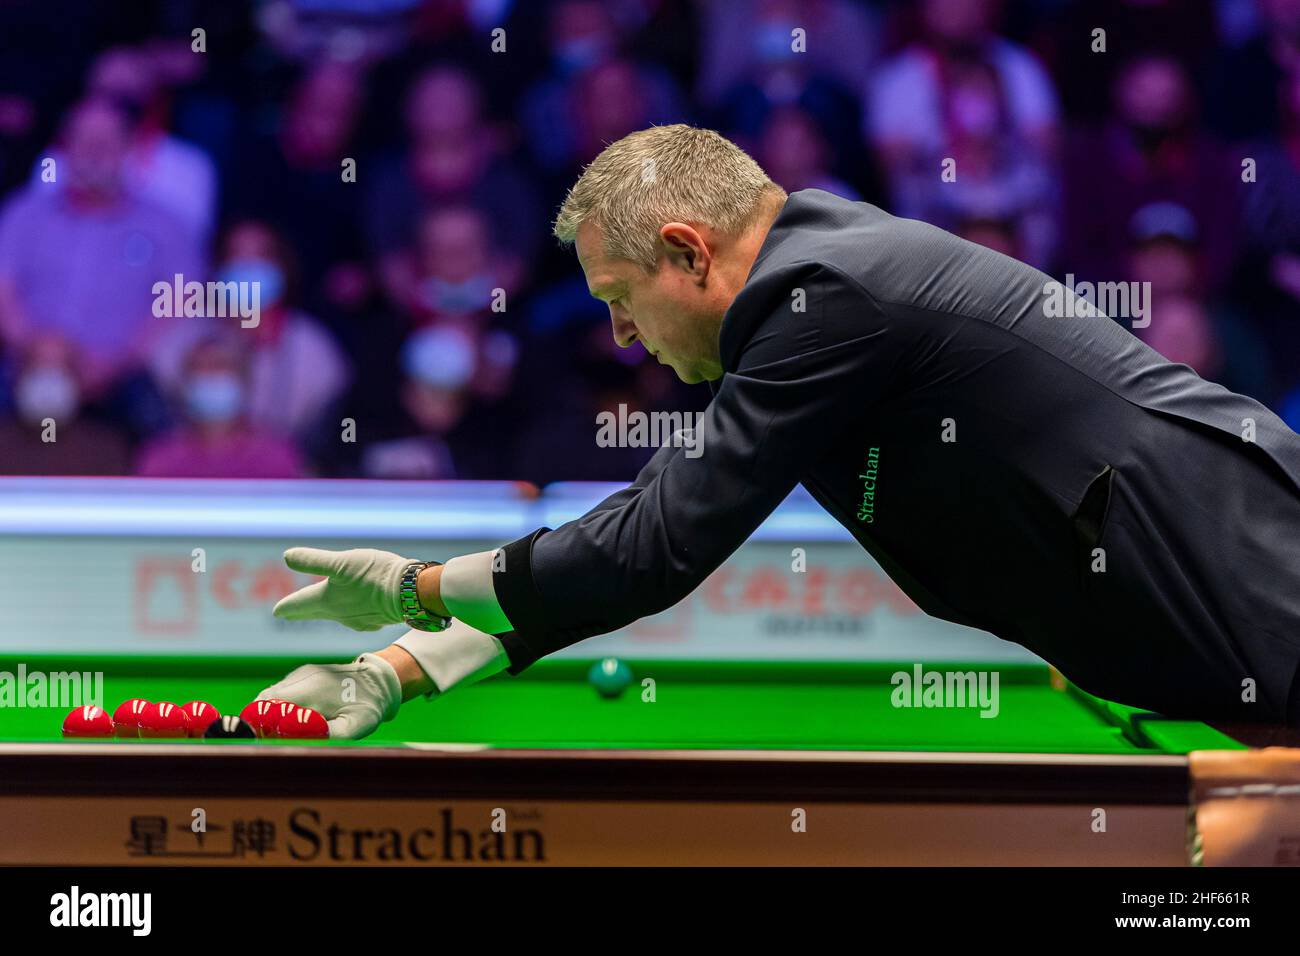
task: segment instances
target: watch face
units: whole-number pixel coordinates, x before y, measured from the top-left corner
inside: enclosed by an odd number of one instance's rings
[[[438,632],[446,629],[450,623],[450,619],[430,616],[425,617],[408,617],[406,620],[407,625],[415,629],[430,632]]]

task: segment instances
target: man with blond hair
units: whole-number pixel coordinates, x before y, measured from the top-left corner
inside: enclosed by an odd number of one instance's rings
[[[289,619],[332,619],[363,631],[405,621],[414,628],[394,644],[347,665],[308,665],[265,692],[324,710],[338,736],[363,736],[418,693],[433,696],[505,669],[515,674],[546,654],[663,610],[690,593],[801,483],[924,611],[1023,644],[1095,694],[1172,714],[1236,721],[1300,723],[1300,439],[1267,409],[1162,358],[1122,327],[1036,269],[935,228],[813,189],[786,196],[742,150],[715,133],[681,125],[641,130],[611,145],[590,164],[566,197],[553,231],[575,247],[592,295],[608,304],[616,343],[642,346],[686,382],[708,382],[714,396],[693,439],[702,454],[668,442],[629,486],[567,525],[537,531],[500,549],[433,564],[370,549],[336,552],[294,547],[285,555],[290,568],[326,577],[283,599],[274,612]],[[339,683],[356,678],[357,699],[342,704]]]

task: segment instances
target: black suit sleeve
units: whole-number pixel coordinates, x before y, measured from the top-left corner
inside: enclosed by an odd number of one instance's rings
[[[494,575],[496,596],[515,630],[501,637],[515,673],[547,654],[588,637],[611,631],[670,607],[696,588],[740,545],[793,489],[806,465],[817,459],[845,422],[846,408],[862,409],[880,389],[897,346],[870,299],[842,275],[811,264],[797,272],[769,277],[758,287],[746,286],[725,320],[743,330],[746,316],[754,316],[732,372],[726,373],[699,425],[697,456],[671,444],[661,449],[629,488],[616,493],[582,517],[553,530],[541,529],[504,547],[504,568]],[[731,330],[724,326],[724,359]]]

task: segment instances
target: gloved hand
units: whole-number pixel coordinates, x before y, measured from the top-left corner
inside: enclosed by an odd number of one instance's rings
[[[416,560],[375,549],[357,549],[337,551],[300,547],[287,550],[284,556],[287,566],[296,571],[327,576],[328,580],[313,583],[281,599],[272,611],[275,616],[290,620],[333,620],[357,631],[374,631],[384,626],[404,622],[399,600],[400,579],[405,569]]]
[[[328,720],[331,739],[358,739],[368,736],[382,723],[392,719],[402,704],[402,688],[397,672],[389,662],[368,652],[349,664],[303,665],[290,672],[285,678],[260,692],[257,699],[277,698],[316,710]]]

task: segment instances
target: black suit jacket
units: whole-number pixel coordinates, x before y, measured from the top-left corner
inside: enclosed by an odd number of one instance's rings
[[[1300,659],[1300,438],[1258,402],[1202,380],[1187,366],[1171,364],[1107,316],[1051,317],[1044,305],[1053,280],[1043,272],[933,227],[813,189],[792,194],[761,248],[747,283],[725,316],[720,343],[725,372],[702,422],[702,455],[666,445],[633,483],[579,519],[508,544],[494,590],[515,631],[501,637],[516,672],[547,653],[669,607],[699,585],[801,481],[925,612],[1023,644],[1093,693],[1168,713],[1250,720],[1283,720]]]

